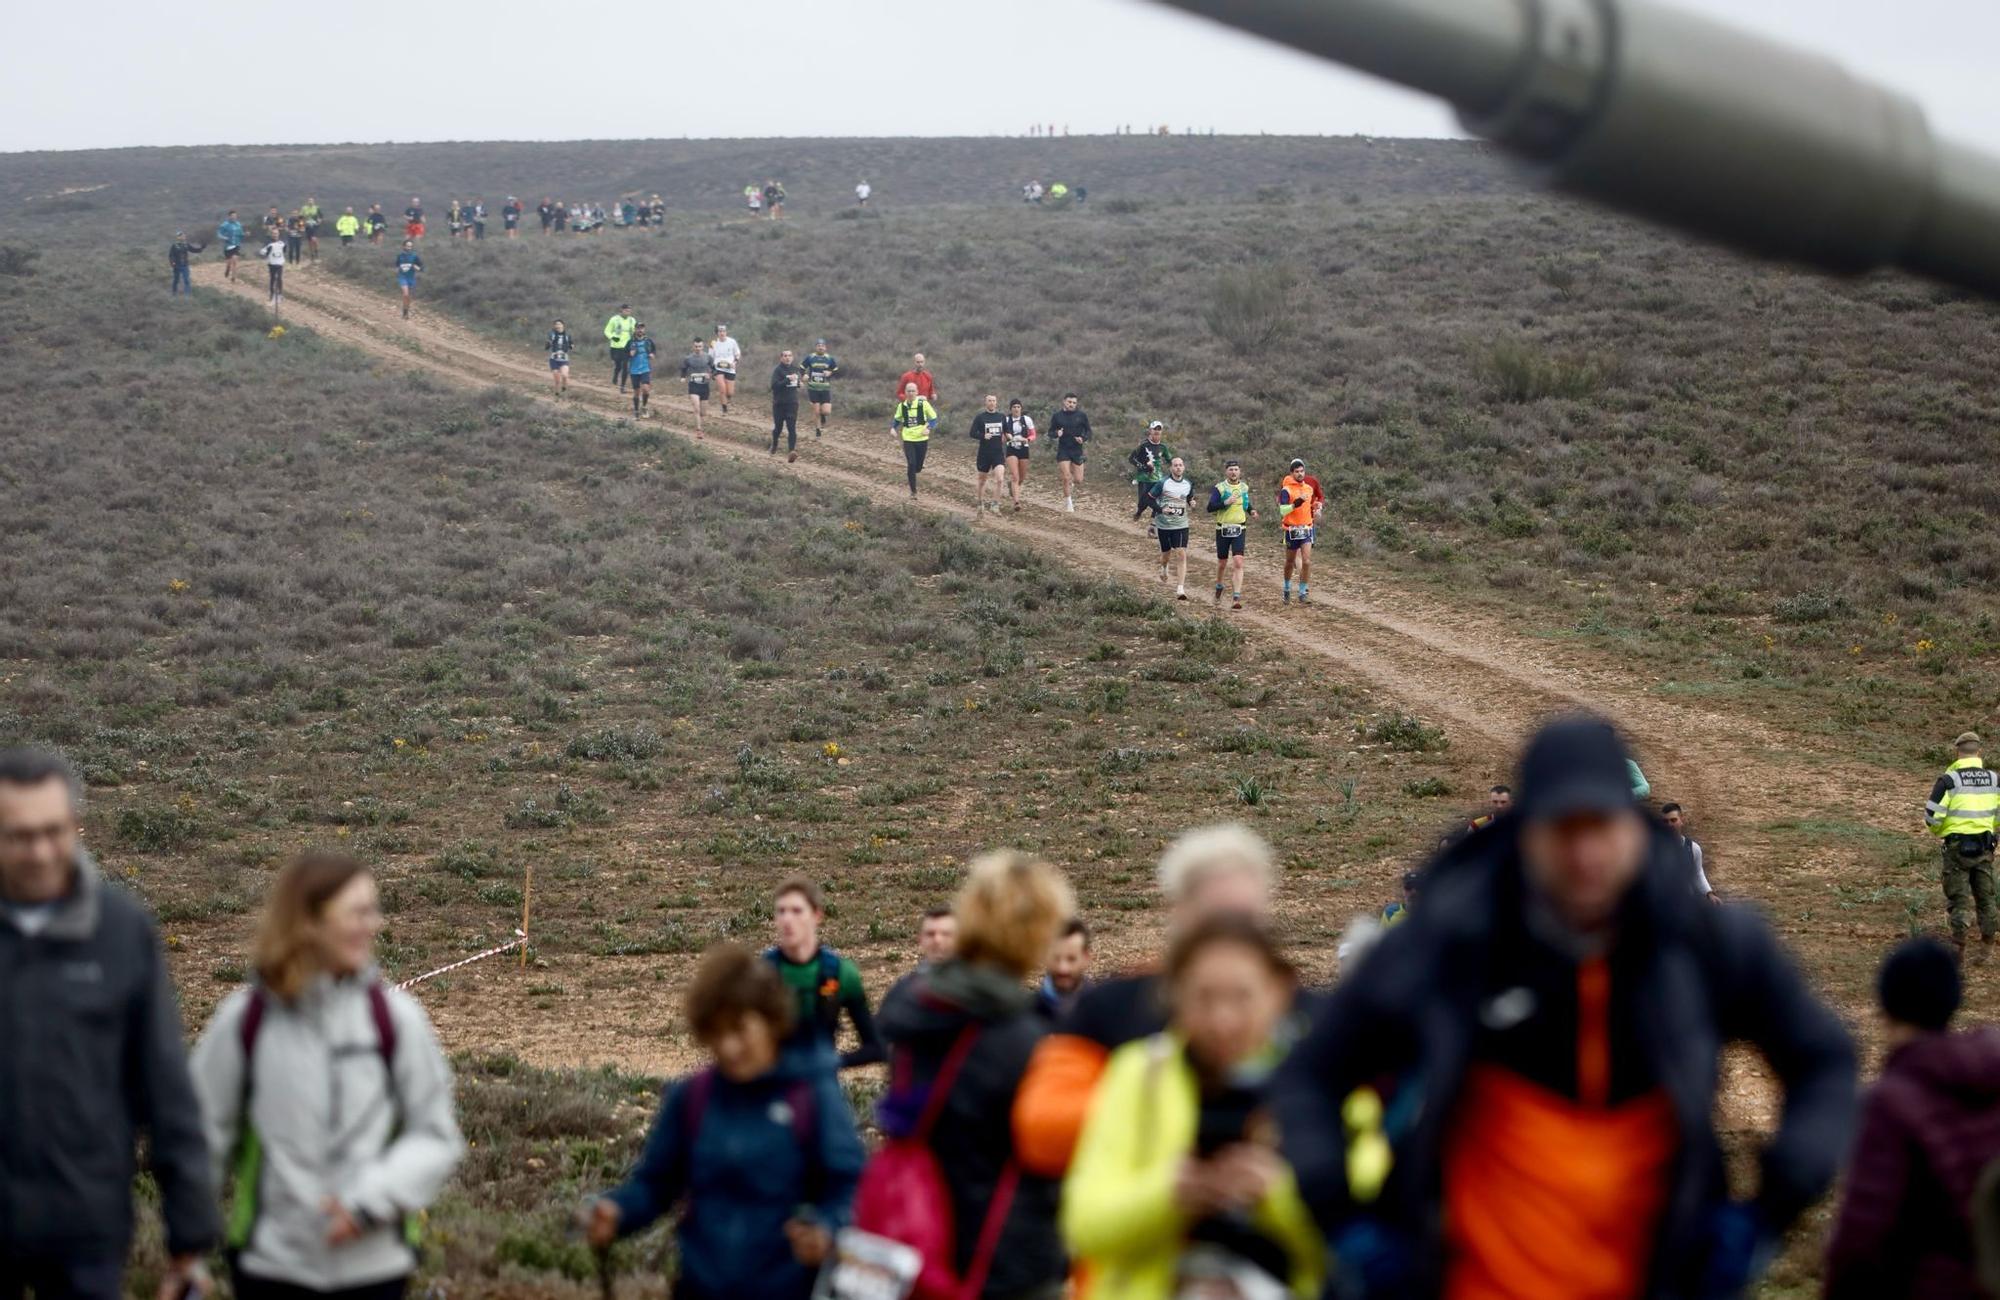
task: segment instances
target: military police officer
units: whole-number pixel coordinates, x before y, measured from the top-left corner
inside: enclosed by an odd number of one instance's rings
[[[1996,821],[2000,821],[2000,777],[1983,763],[1981,738],[1969,730],[1955,738],[1957,758],[1934,784],[1926,809],[1926,821],[1931,833],[1942,838],[1941,878],[1953,943],[1963,957],[1969,925],[1968,910],[1976,911],[1982,939],[1977,959],[1985,961],[2000,931],[2000,908],[1996,908],[1994,861]]]

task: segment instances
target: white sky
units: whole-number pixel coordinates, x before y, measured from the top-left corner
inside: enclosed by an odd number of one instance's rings
[[[1078,134],[1152,122],[1228,133],[1456,135],[1455,119],[1438,103],[1137,0],[528,0],[399,0],[371,3],[162,6],[158,0],[98,0],[82,10],[62,3],[14,5],[0,59],[0,151],[154,145],[665,137],[1021,134],[1032,119],[1065,123]],[[1917,97],[1940,130],[1977,145],[2000,136],[2000,83],[1990,67],[2000,40],[2000,5],[1961,0],[1679,0],[1832,55]]]

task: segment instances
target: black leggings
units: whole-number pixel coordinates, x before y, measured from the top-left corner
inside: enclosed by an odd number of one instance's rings
[[[304,236],[300,235],[288,235],[286,241],[287,260],[295,263],[301,259]]]
[[[776,452],[781,431],[789,433],[788,450],[796,450],[798,436],[797,431],[798,406],[795,402],[790,404],[773,404],[773,424],[771,438],[771,451]]]
[[[924,466],[928,444],[928,440],[904,440],[903,446],[906,462],[906,472],[910,492],[914,496],[917,490],[917,478]]]
[[[615,347],[610,349],[613,371],[612,381],[622,389],[625,385],[628,377],[629,349]]]
[[[1137,508],[1133,517],[1135,520],[1145,515],[1150,508],[1156,518],[1159,512],[1159,484],[1141,482],[1137,485],[1138,493]]]
[[[276,295],[282,292],[283,265],[268,265],[268,287],[271,294]]]

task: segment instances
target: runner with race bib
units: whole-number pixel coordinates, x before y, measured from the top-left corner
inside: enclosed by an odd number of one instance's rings
[[[1160,482],[1155,496],[1156,512],[1154,524],[1161,552],[1161,579],[1175,581],[1177,600],[1184,601],[1188,599],[1185,587],[1191,519],[1190,508],[1194,485],[1186,476],[1185,460],[1175,455],[1169,462],[1167,475]]]
[[[839,363],[828,351],[827,339],[817,339],[814,351],[805,358],[807,398],[812,406],[817,419],[815,438],[822,437],[832,410],[832,382],[839,372]]]
[[[1294,458],[1278,492],[1278,504],[1286,509],[1281,519],[1286,543],[1283,580],[1283,602],[1288,605],[1292,599],[1292,577],[1295,566],[1298,573],[1297,596],[1301,605],[1309,602],[1309,582],[1312,545],[1315,539],[1315,526],[1324,501],[1318,480],[1306,472],[1306,464],[1302,459]]]
[[[1036,426],[1031,417],[1025,414],[1023,403],[1017,399],[1009,402],[1005,432],[1004,463],[1014,509],[1017,513],[1022,509],[1021,496],[1033,443],[1038,435]]]
[[[1206,508],[1215,521],[1218,567],[1213,599],[1219,605],[1228,580],[1233,609],[1242,610],[1241,589],[1245,558],[1247,523],[1258,517],[1252,503],[1249,485],[1243,481],[1240,463],[1233,458],[1225,461],[1225,478],[1212,489]]]
[[[983,407],[972,419],[969,435],[975,442],[977,481],[975,500],[975,515],[985,511],[988,482],[991,474],[996,469],[1002,470],[1005,453],[1007,416],[999,410],[997,395],[987,394]],[[998,513],[1000,505],[996,492],[993,508]]]
[[[698,439],[706,439],[703,427],[703,415],[705,403],[709,396],[713,365],[704,340],[698,336],[692,340],[691,352],[681,361],[680,372],[685,381],[696,424]]]
[[[573,341],[564,321],[557,319],[547,339],[549,365],[557,397],[566,395],[570,366],[570,354],[573,347]]]
[[[741,345],[729,335],[728,326],[718,324],[716,335],[709,348],[723,413],[727,414],[734,396],[737,366],[741,356]]]

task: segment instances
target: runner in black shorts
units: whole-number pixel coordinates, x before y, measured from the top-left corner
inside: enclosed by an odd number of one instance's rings
[[[822,338],[817,340],[814,350],[803,362],[807,376],[807,396],[817,419],[815,438],[822,437],[832,410],[832,382],[839,372],[838,362],[828,351],[827,339]]]
[[[1074,512],[1074,496],[1084,483],[1085,445],[1092,433],[1088,416],[1080,408],[1078,395],[1072,392],[1064,395],[1061,407],[1051,418],[1049,429],[1057,438],[1057,462],[1064,490],[1066,512]]]
[[[1021,491],[1024,485],[1032,444],[1038,434],[1032,418],[1025,415],[1023,403],[1017,399],[1009,403],[1005,434],[1004,462],[1008,472],[1008,484],[1015,512],[1021,511]]]
[[[976,458],[977,482],[975,498],[975,514],[985,511],[988,482],[993,471],[1002,469],[1005,456],[1007,417],[999,409],[997,394],[988,394],[985,398],[983,408],[973,416],[969,436],[976,442]],[[996,493],[993,508],[996,514],[1001,507]]]
[[[1194,485],[1186,476],[1184,459],[1176,455],[1169,461],[1167,476],[1161,480],[1156,498],[1158,508],[1154,524],[1161,552],[1161,581],[1173,580],[1176,585],[1176,595],[1179,600],[1186,601],[1185,583],[1191,520],[1190,508]]]
[[[696,422],[698,439],[705,439],[703,428],[703,415],[705,403],[709,396],[711,376],[713,372],[712,362],[704,339],[697,335],[692,341],[691,352],[681,361],[680,372],[686,383],[687,391]]]
[[[1225,462],[1225,479],[1212,489],[1206,508],[1215,521],[1218,566],[1214,600],[1220,604],[1226,578],[1231,581],[1232,609],[1242,609],[1241,590],[1247,527],[1248,522],[1257,518],[1248,486],[1243,480],[1239,461],[1232,459]]]

